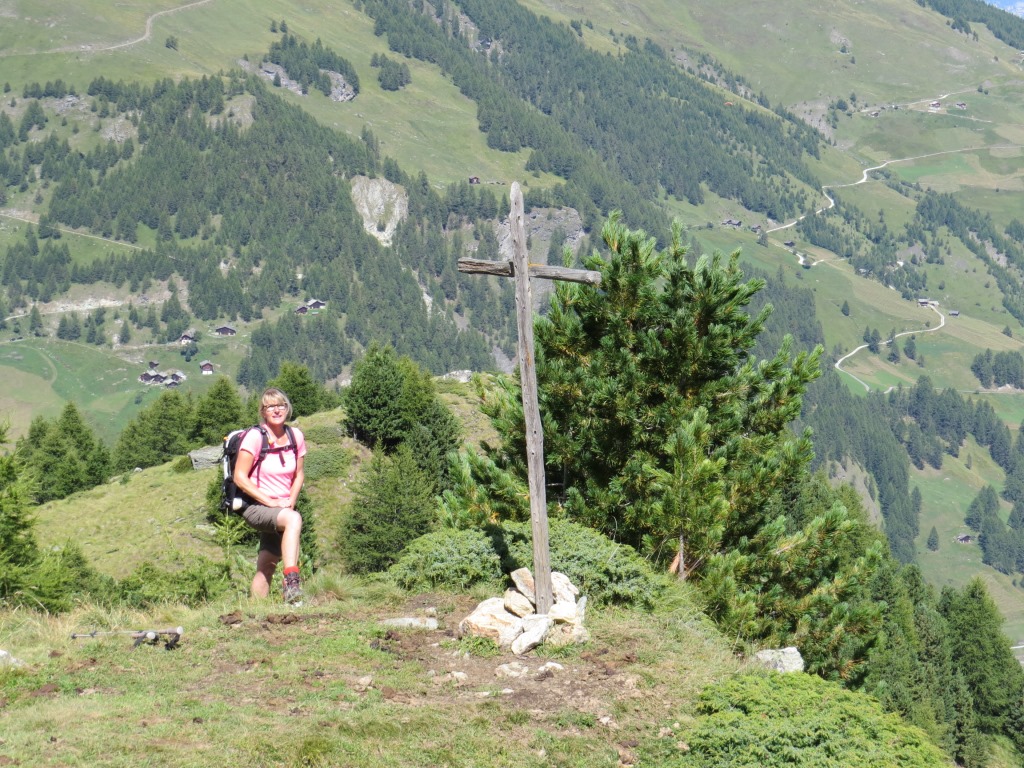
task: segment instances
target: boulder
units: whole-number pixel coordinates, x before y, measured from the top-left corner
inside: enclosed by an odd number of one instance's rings
[[[574,586],[566,575],[559,572],[553,571],[551,575],[553,597],[555,602],[569,602],[575,604],[576,598],[579,594],[578,588]]]
[[[536,591],[534,578],[531,572],[526,568],[520,568],[510,574],[512,580],[519,592],[521,593],[534,604],[536,603]]]
[[[796,647],[788,647],[781,649],[767,649],[757,652],[755,657],[758,662],[765,667],[780,673],[804,672],[804,660]]]
[[[193,470],[203,470],[219,466],[223,450],[222,446],[210,446],[198,449],[189,452],[188,455],[192,463]]]
[[[570,645],[584,644],[590,640],[590,634],[588,630],[581,625],[574,623],[561,623],[553,625],[545,640],[546,645],[554,647],[560,647]]]
[[[505,609],[516,616],[524,617],[534,613],[534,604],[518,590],[510,588],[504,594],[503,600]]]
[[[491,638],[501,647],[509,647],[512,643],[523,631],[523,619],[507,611],[504,606],[504,598],[491,598],[481,602],[471,614],[462,620],[459,625],[459,631],[461,635]]]
[[[512,642],[511,649],[514,654],[523,655],[539,645],[544,641],[553,625],[551,618],[546,616],[531,615],[523,619],[523,632]]]
[[[549,610],[548,615],[554,623],[578,623],[578,615],[576,603],[562,601],[560,602],[555,602]]]

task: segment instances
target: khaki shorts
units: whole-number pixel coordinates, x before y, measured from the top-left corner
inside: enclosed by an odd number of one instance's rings
[[[241,511],[241,516],[251,527],[260,532],[260,550],[280,559],[282,552],[281,547],[282,533],[277,526],[277,520],[282,508],[278,507],[269,507],[256,504],[250,504]]]

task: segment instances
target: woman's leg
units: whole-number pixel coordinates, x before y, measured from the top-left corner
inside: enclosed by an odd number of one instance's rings
[[[300,539],[303,521],[300,513],[292,509],[282,509],[277,518],[277,528],[282,532],[281,559],[286,569],[298,566]]]
[[[277,566],[281,559],[280,555],[275,554],[265,549],[261,548],[258,554],[255,574],[251,586],[251,593],[254,598],[265,598],[269,596],[269,588]]]

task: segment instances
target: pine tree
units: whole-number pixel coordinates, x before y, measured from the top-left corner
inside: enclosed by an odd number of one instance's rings
[[[323,386],[312,377],[308,367],[295,363],[286,361],[281,364],[280,374],[267,383],[267,387],[276,387],[287,394],[292,404],[294,416],[307,416],[322,410],[329,405],[331,398]]]
[[[364,573],[384,570],[396,561],[408,542],[428,532],[434,515],[432,482],[419,468],[410,448],[402,446],[391,456],[375,453],[367,473],[355,487],[353,505],[343,524],[338,543],[340,554],[351,571]]]
[[[44,335],[43,330],[43,323],[41,315],[37,305],[33,304],[30,314],[29,331],[36,337]]]
[[[1003,619],[980,578],[974,578],[963,590],[943,589],[939,608],[949,624],[954,659],[963,676],[974,702],[980,728],[987,733],[1000,733],[1011,725],[1010,714],[1024,693],[1024,672],[1010,649],[1010,643],[1001,630]]]
[[[243,426],[244,418],[243,404],[235,387],[227,377],[219,376],[207,393],[201,397],[196,404],[193,424],[190,434],[191,443],[201,445],[219,445],[228,433]]]
[[[188,433],[193,421],[191,404],[175,390],[162,393],[154,403],[141,411],[136,419],[131,421],[122,432],[114,449],[112,463],[116,471],[129,471],[137,466],[143,468],[157,465],[184,454],[188,449]]]
[[[585,265],[602,273],[600,289],[574,284],[558,284],[548,317],[536,321],[536,363],[545,442],[548,499],[558,513],[595,527],[667,564],[678,554],[683,572],[704,590],[709,613],[732,632],[747,637],[795,640],[819,671],[833,670],[866,652],[879,612],[862,599],[863,585],[882,554],[881,544],[848,560],[839,555],[838,543],[862,526],[840,502],[817,509],[801,527],[794,526],[783,511],[808,477],[810,443],[807,434],[794,436],[786,427],[798,415],[805,386],[818,375],[818,350],[791,358],[789,338],[773,358],[759,362],[750,354],[772,307],[751,316],[744,310],[764,281],[744,281],[737,254],[705,256],[689,267],[678,227],[670,247],[660,252],[644,233],[627,231],[614,216],[601,233],[611,252],[607,262],[595,253]],[[485,394],[484,408],[501,436],[501,445],[482,456],[469,454],[455,490],[444,497],[445,517],[470,525],[494,516],[526,519],[525,437],[519,388],[507,380]]]
[[[939,547],[939,538],[937,530],[935,526],[933,526],[930,531],[927,541],[927,548],[931,551],[938,551]]]

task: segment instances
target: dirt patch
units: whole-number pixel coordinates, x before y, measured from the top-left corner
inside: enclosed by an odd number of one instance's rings
[[[479,654],[467,652],[456,635],[459,622],[474,609],[477,601],[468,596],[417,596],[380,619],[437,613],[439,629],[390,629],[366,642],[369,649],[392,656],[395,665],[409,665],[422,671],[423,678],[410,690],[377,683],[370,671],[323,667],[305,670],[310,686],[329,679],[344,681],[360,697],[376,692],[383,698],[394,703],[418,707],[442,708],[495,699],[512,708],[528,711],[534,720],[551,720],[569,711],[583,714],[585,721],[614,728],[612,716],[616,702],[642,697],[639,675],[631,670],[638,660],[632,650],[591,643],[581,653],[570,652],[558,658],[531,655],[517,657],[510,652]],[[306,636],[329,637],[337,632],[338,615],[327,613],[300,614],[280,613],[257,619],[247,615],[238,629],[259,633],[262,642],[272,649],[285,648],[294,643],[296,631]],[[253,659],[225,671],[229,674],[254,671],[271,663],[267,658]],[[236,615],[221,617],[222,623],[234,623]]]

